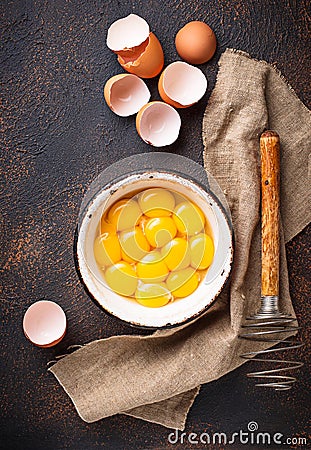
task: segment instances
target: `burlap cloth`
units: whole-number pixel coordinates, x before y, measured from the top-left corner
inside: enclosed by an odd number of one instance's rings
[[[250,343],[237,337],[244,315],[256,312],[260,299],[260,201],[259,136],[266,127],[279,132],[281,142],[281,214],[284,233],[281,248],[280,295],[282,309],[293,314],[293,309],[289,294],[286,257],[284,244],[305,227],[310,222],[310,209],[308,205],[308,149],[310,142],[311,118],[310,112],[301,102],[279,73],[265,62],[252,59],[246,53],[227,49],[220,59],[217,81],[206,109],[203,122],[204,159],[205,167],[218,181],[226,195],[231,210],[235,237],[235,255],[231,281],[214,306],[206,315],[195,322],[178,330],[159,331],[151,336],[117,336],[92,342],[60,360],[49,369],[56,377],[70,397],[82,419],[91,422],[119,413],[128,414],[172,428],[183,429],[188,411],[199,391],[199,385],[219,378],[242,364],[241,353],[262,348],[263,344]]]

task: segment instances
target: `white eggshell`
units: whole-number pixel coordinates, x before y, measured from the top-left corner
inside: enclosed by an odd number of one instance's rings
[[[59,342],[64,335],[66,330],[66,316],[62,308],[56,302],[42,300],[34,303],[28,308],[24,316],[23,325],[24,332],[27,338],[35,345],[44,347],[54,345]]]
[[[156,147],[160,147],[169,145],[176,141],[178,137],[181,125],[181,120],[178,112],[171,106],[163,102],[155,101],[144,106],[137,116],[136,124],[138,132],[144,141]]]
[[[113,77],[107,81],[104,90],[104,95],[108,105],[115,114],[124,117],[135,114],[150,100],[150,92],[144,81],[135,75],[129,74],[121,74]]]
[[[148,23],[144,19],[139,16],[134,14],[131,14],[126,17],[120,19],[116,21],[109,27],[106,41],[108,48],[115,52],[116,52],[135,47],[141,44],[148,38],[150,30]]]
[[[171,63],[169,66],[167,66],[163,74],[163,88],[167,96],[181,105],[187,106],[196,103],[202,98],[206,91],[207,87],[207,80],[202,71],[198,68],[184,62],[179,61]]]

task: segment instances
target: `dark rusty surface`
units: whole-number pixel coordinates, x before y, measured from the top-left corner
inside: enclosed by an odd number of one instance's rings
[[[2,267],[1,368],[1,406],[0,447],[4,449],[134,449],[201,448],[205,446],[187,443],[169,444],[167,438],[170,431],[163,427],[124,416],[108,418],[93,424],[86,424],[79,418],[66,394],[46,368],[46,363],[71,345],[119,333],[135,333],[132,329],[105,315],[88,298],[79,282],[74,266],[72,248],[79,205],[84,191],[97,174],[111,163],[123,157],[152,150],[136,135],[134,118],[118,118],[103,103],[102,88],[106,78],[122,71],[114,55],[105,46],[107,27],[112,21],[131,12],[144,16],[163,45],[167,64],[179,58],[174,47],[174,35],[189,20],[204,19],[215,31],[218,41],[217,53],[209,63],[201,67],[209,79],[209,89],[205,98],[192,108],[181,111],[182,128],[179,140],[167,149],[202,163],[201,123],[207,99],[214,85],[217,60],[227,46],[246,50],[253,56],[276,64],[305,104],[310,108],[310,11],[307,0],[261,1],[184,1],[102,1],[1,1],[1,58],[3,111],[1,230]],[[248,421],[258,421],[260,430],[292,436],[307,437],[309,372],[306,365],[299,375],[299,383],[288,393],[276,393],[256,389],[246,378],[247,366],[242,367],[219,380],[204,386],[189,415],[186,432],[232,432],[247,428]],[[24,312],[31,303],[41,298],[52,299],[60,303],[66,311],[69,323],[66,338],[55,349],[39,349],[32,346],[24,337],[21,325]],[[308,282],[310,232],[305,230],[287,245],[291,295],[302,326],[303,339],[308,339],[307,326],[310,313]],[[158,99],[156,80],[148,80],[153,99]],[[306,361],[309,347],[305,346],[294,355]],[[272,446],[268,448],[290,448],[290,445]],[[247,448],[240,445],[227,446],[233,449]]]

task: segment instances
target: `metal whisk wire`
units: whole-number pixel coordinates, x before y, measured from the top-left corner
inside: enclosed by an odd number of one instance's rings
[[[303,366],[302,362],[264,357],[299,348],[303,346],[302,342],[289,337],[301,330],[295,317],[281,312],[279,308],[278,290],[279,286],[279,231],[278,227],[279,215],[279,155],[280,149],[279,136],[273,131],[266,131],[261,136],[260,140],[261,162],[262,223],[262,260],[261,305],[257,313],[247,318],[239,337],[248,340],[265,343],[272,348],[240,354],[243,359],[273,364],[275,368],[248,373],[247,377],[262,379],[256,386],[268,387],[277,390],[289,390],[297,380],[294,376],[288,374],[289,371],[296,370]]]
[[[290,333],[296,333],[300,328],[296,323],[296,319],[289,315],[283,314],[276,310],[270,313],[264,312],[262,308],[258,313],[246,319],[248,323],[244,324],[242,327],[244,331],[240,334],[240,338],[258,342],[265,342],[271,344],[278,344],[277,347],[267,349],[259,351],[253,351],[240,355],[243,359],[250,360],[277,365],[278,367],[272,369],[253,372],[247,374],[248,378],[267,379],[267,382],[257,383],[256,386],[270,387],[276,390],[289,390],[296,381],[296,377],[284,373],[303,367],[303,363],[296,361],[266,358],[260,357],[262,356],[274,354],[302,347],[303,345],[300,341],[286,337]],[[263,303],[266,299],[266,305],[269,306],[269,297],[262,298]]]

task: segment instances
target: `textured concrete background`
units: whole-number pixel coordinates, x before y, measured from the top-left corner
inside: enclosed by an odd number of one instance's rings
[[[182,128],[179,140],[166,150],[189,157],[202,164],[201,123],[207,100],[214,85],[218,58],[226,47],[235,47],[277,65],[305,104],[310,108],[310,11],[307,0],[279,0],[203,1],[161,0],[119,1],[118,0],[1,1],[1,58],[3,113],[1,157],[1,239],[2,261],[1,400],[0,447],[4,449],[136,449],[201,448],[205,446],[185,444],[168,445],[169,429],[124,416],[115,416],[90,425],[83,422],[76,413],[70,400],[51,374],[46,372],[46,364],[72,344],[84,343],[114,334],[137,332],[102,313],[86,295],[75,272],[72,247],[79,206],[85,189],[100,171],[121,157],[153,150],[136,135],[134,117],[121,118],[113,114],[103,102],[102,88],[106,79],[122,70],[113,54],[105,46],[107,27],[115,20],[132,12],[140,14],[146,19],[163,45],[166,64],[179,59],[174,46],[174,35],[189,20],[204,20],[214,29],[218,40],[217,53],[209,63],[201,66],[209,81],[209,89],[205,97],[194,107],[181,111]],[[256,389],[246,378],[247,366],[243,367],[219,380],[204,386],[189,415],[186,431],[199,433],[220,431],[230,433],[246,428],[249,421],[257,421],[261,431],[279,432],[287,436],[307,436],[308,404],[307,398],[309,375],[306,367],[299,373],[300,382],[288,393],[275,393]],[[24,312],[31,303],[42,298],[55,300],[65,308],[69,324],[66,338],[54,349],[40,349],[33,347],[24,337],[21,324]],[[307,251],[311,231],[305,230],[287,246],[292,298],[303,329],[302,336],[307,339],[307,319],[310,315],[310,286],[307,282],[307,268],[311,267]],[[153,99],[158,99],[157,80],[147,80]],[[307,361],[308,347],[304,347],[294,355]],[[233,450],[242,446],[230,445]]]

